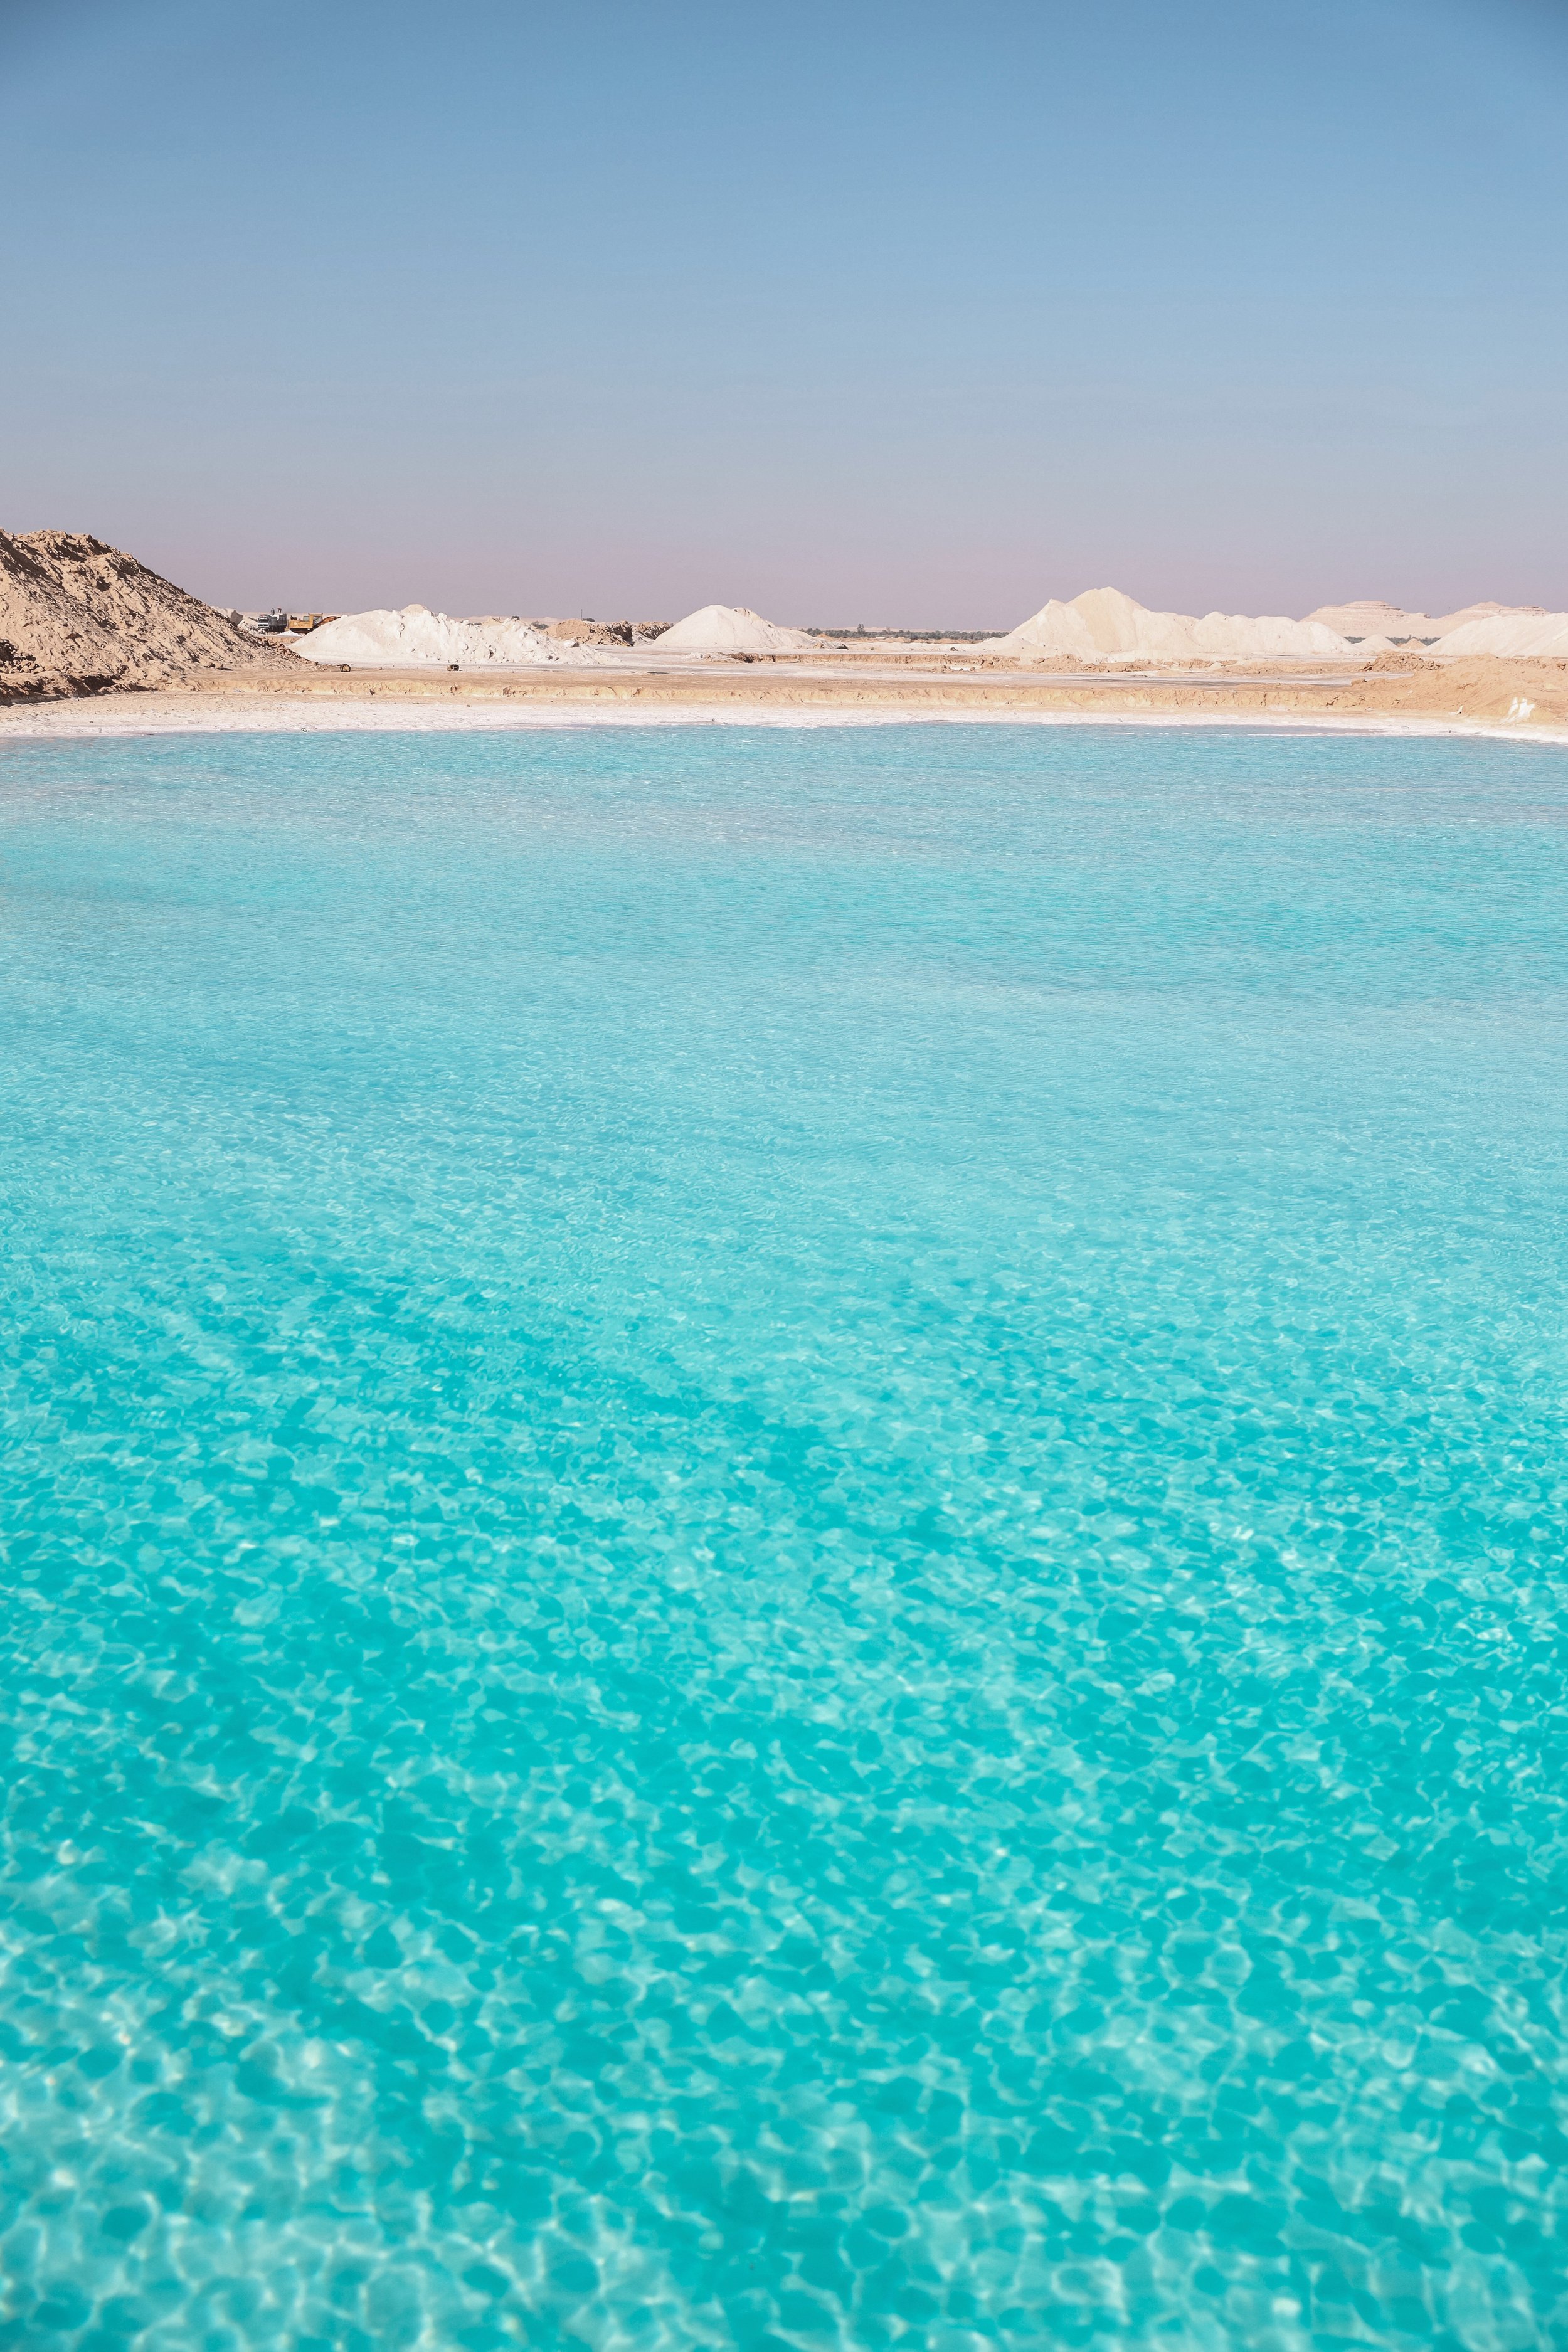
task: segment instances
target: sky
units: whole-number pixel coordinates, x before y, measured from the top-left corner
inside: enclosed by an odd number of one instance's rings
[[[712,600],[810,625],[1005,629],[1051,597],[1110,583],[1161,609],[1305,613],[1321,603],[1373,594],[1436,614],[1480,598],[1568,608],[1568,0],[1057,0],[717,6],[701,0],[463,1],[316,0],[306,9],[217,0],[0,0],[0,528],[89,530],[217,604],[342,610],[418,601],[442,611],[668,619]]]

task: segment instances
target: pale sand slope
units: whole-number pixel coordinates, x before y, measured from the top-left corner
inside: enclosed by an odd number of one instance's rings
[[[241,630],[230,617],[184,592],[130,555],[89,536],[47,530],[26,534],[0,533],[0,702],[97,692],[114,684],[153,686],[172,683],[192,671],[234,669],[289,670],[294,658],[285,648]]]
[[[353,667],[524,667],[569,662],[574,666],[602,658],[597,646],[583,645],[510,615],[457,619],[414,604],[398,610],[381,608],[338,617],[299,641],[296,650],[302,658],[321,665],[347,663]]]
[[[816,642],[804,632],[768,621],[747,608],[711,604],[687,615],[652,642],[658,653],[760,653],[812,650]]]
[[[1279,616],[1251,617],[1211,614],[1202,618],[1150,611],[1113,587],[1085,592],[1067,604],[1054,599],[1008,635],[986,643],[986,652],[1010,654],[1027,661],[1065,656],[1088,663],[1127,658],[1154,665],[1235,660],[1318,660],[1356,658],[1356,651],[1338,634],[1318,625]]]

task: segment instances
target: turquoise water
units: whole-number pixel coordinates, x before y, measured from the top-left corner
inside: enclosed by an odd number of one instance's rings
[[[1568,1167],[1568,756],[1477,743],[961,727],[12,743],[0,753],[5,1619],[3,2346],[119,2347],[1537,2347],[1568,2339],[1564,1179]]]

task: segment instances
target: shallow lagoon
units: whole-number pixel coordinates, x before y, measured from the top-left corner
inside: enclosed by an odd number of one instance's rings
[[[1568,1167],[1568,754],[1479,742],[917,727],[9,744],[0,753],[6,1598],[3,2272],[14,2346],[185,2347],[1042,2346],[1523,2347],[1556,2341],[1567,2256],[1563,1184]]]

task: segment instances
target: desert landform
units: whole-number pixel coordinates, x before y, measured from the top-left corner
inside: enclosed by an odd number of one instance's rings
[[[1155,613],[1109,586],[1047,602],[1005,634],[909,634],[784,625],[741,606],[709,604],[673,623],[513,614],[454,617],[416,604],[338,615],[247,614],[208,605],[96,537],[44,530],[0,536],[0,704],[21,706],[92,698],[121,709],[176,710],[192,724],[274,713],[284,727],[308,700],[321,723],[353,724],[355,708],[439,701],[445,710],[510,701],[533,712],[722,716],[754,709],[779,715],[1270,717],[1349,723],[1450,723],[1535,734],[1568,730],[1568,614],[1483,602],[1436,617],[1373,599],[1321,607],[1303,617]]]
[[[154,689],[210,673],[287,673],[291,656],[275,640],[244,628],[238,614],[222,613],[174,586],[135,559],[90,536],[45,530],[20,536],[0,531],[0,701],[55,698],[125,688]]]

